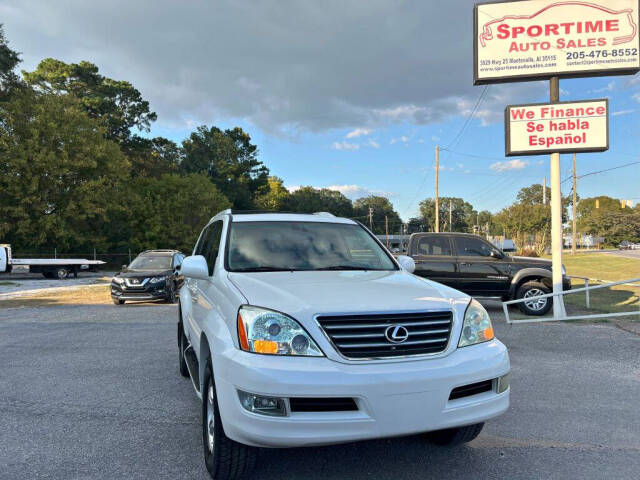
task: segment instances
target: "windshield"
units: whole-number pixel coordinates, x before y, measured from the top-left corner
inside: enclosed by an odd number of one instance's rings
[[[239,222],[231,224],[227,262],[229,271],[353,270],[396,270],[395,264],[367,231],[358,225],[350,224],[310,222]]]
[[[167,270],[171,269],[172,256],[150,255],[146,256],[138,256],[128,267],[128,269],[133,270]]]

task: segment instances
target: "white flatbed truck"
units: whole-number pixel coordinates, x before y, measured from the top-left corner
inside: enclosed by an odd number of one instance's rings
[[[64,279],[72,275],[76,278],[79,271],[97,271],[99,265],[105,264],[104,261],[97,260],[79,259],[69,258],[61,259],[57,258],[53,259],[38,258],[22,259],[12,258],[11,246],[7,244],[0,244],[0,273],[10,273],[14,267],[18,267],[27,268],[30,273],[42,273],[45,278],[53,278]]]

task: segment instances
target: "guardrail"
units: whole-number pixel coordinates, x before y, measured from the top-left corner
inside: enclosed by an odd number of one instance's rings
[[[596,285],[589,286],[588,281],[594,279],[589,279],[585,277],[576,277],[571,278],[581,278],[585,280],[585,287],[576,289],[569,290],[556,294],[552,293],[502,302],[503,309],[507,324],[519,323],[534,323],[554,321],[577,320],[595,318],[606,318],[635,315],[640,315],[640,309],[637,311],[610,313],[584,315],[566,316],[557,318],[551,317],[543,317],[532,319],[512,320],[509,315],[507,306],[543,298],[557,297],[573,293],[585,292],[586,298],[587,308],[590,308],[590,303],[589,292],[593,290],[620,285],[627,285],[638,286],[637,283],[640,282],[640,278],[636,278]]]

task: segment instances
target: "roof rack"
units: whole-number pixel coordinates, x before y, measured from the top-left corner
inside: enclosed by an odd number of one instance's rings
[[[313,215],[315,215],[325,217],[335,217],[335,215],[334,215],[329,212],[314,212]]]

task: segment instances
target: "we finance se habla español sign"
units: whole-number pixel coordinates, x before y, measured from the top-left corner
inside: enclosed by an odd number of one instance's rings
[[[609,107],[607,98],[595,100],[506,106],[505,114],[505,156],[530,155],[538,155],[554,153],[603,152],[609,149]]]
[[[549,78],[553,76],[568,77],[633,74],[640,71],[640,45],[639,24],[640,0],[520,0],[518,1],[481,3],[474,6],[474,84],[486,84]]]

